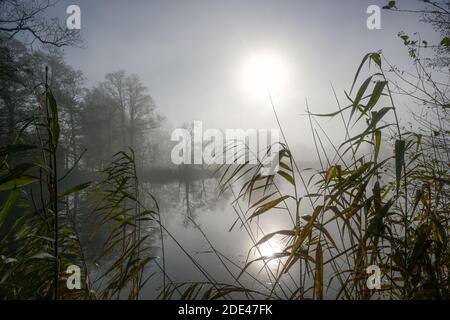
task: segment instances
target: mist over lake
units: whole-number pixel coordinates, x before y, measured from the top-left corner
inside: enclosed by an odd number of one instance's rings
[[[449,294],[450,241],[449,214],[450,154],[449,147],[450,1],[294,1],[256,0],[92,1],[0,0],[0,300],[203,300],[270,302],[280,300],[448,300]],[[179,312],[205,312],[218,309],[190,309],[187,303]]]

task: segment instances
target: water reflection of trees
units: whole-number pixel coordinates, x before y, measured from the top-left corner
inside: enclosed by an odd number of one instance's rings
[[[187,227],[191,220],[196,221],[202,212],[214,212],[226,205],[226,200],[231,196],[227,193],[218,198],[218,179],[213,176],[199,179],[180,176],[180,179],[163,184],[143,183],[143,188],[148,192],[154,195],[158,199],[158,203],[164,220],[168,222],[173,219],[178,215],[183,217],[183,226]]]

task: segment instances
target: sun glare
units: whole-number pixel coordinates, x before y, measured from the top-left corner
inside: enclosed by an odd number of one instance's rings
[[[268,257],[273,257],[275,253],[280,252],[281,248],[279,244],[273,241],[269,242],[266,242],[258,246],[259,251],[261,255],[261,256]]]
[[[274,54],[265,53],[261,53],[249,57],[245,60],[241,69],[242,75],[242,86],[249,95],[256,97],[267,97],[269,91],[271,95],[280,94],[285,86],[287,79],[287,69],[283,59]]]

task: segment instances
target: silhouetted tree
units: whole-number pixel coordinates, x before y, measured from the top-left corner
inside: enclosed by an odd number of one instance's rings
[[[148,89],[135,74],[128,76],[123,70],[105,75],[105,80],[87,94],[84,102],[85,108],[85,114],[82,121],[83,127],[84,145],[88,150],[88,158],[91,165],[97,166],[101,164],[101,160],[109,158],[112,154],[127,147],[133,148],[136,153],[138,163],[142,163],[143,157],[150,142],[150,130],[158,128],[163,118],[155,112],[155,104],[152,98],[148,93]],[[96,136],[95,142],[90,138]]]
[[[46,0],[37,0],[33,1],[25,0],[0,0],[0,31],[9,39],[20,37],[24,42],[26,37],[28,37],[30,45],[37,41],[44,45],[49,45],[58,47],[67,46],[79,45],[81,41],[79,30],[69,30],[62,22],[55,18],[49,19],[45,16],[45,12],[51,7],[55,5],[56,1]]]

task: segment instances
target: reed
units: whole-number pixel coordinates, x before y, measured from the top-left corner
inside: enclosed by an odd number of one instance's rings
[[[37,93],[35,110],[29,119],[24,120],[11,144],[0,147],[0,192],[8,194],[0,209],[0,299],[139,299],[147,283],[159,275],[162,283],[156,299],[230,299],[238,297],[251,299],[448,299],[450,258],[449,233],[449,192],[448,99],[431,78],[422,79],[434,93],[425,92],[432,112],[439,120],[416,116],[418,129],[408,130],[401,124],[395,102],[399,83],[391,81],[382,64],[390,64],[380,52],[366,54],[356,72],[350,91],[345,93],[348,101],[343,107],[333,88],[338,110],[329,114],[313,114],[307,101],[306,108],[319,168],[312,170],[301,168],[293,155],[285,134],[279,146],[280,170],[273,175],[261,176],[262,164],[252,165],[248,163],[222,166],[219,171],[220,193],[229,192],[233,197],[232,207],[237,219],[230,229],[240,227],[252,242],[244,265],[240,265],[222,253],[194,220],[190,221],[207,242],[213,255],[232,279],[232,283],[221,283],[177,239],[165,226],[156,198],[142,188],[136,169],[136,158],[132,149],[116,153],[93,180],[67,187],[65,181],[72,170],[62,176],[58,175],[59,108],[50,88],[45,82]],[[200,282],[175,282],[167,271],[164,240],[168,236],[206,280]],[[91,236],[103,239],[94,261],[88,258],[89,249],[79,222],[90,218],[94,226]],[[339,118],[344,133],[341,144],[336,145],[321,124],[321,118]],[[80,266],[83,277],[82,290],[68,290],[65,284],[68,265]],[[283,229],[267,232],[263,227],[263,220],[282,212],[290,223]],[[382,282],[379,290],[369,289],[367,268],[374,265],[380,268]],[[160,239],[162,260],[151,251],[152,233],[148,230],[156,230]],[[280,249],[270,256],[264,255],[261,246],[270,245],[276,239],[281,245]],[[246,287],[246,278],[258,283],[258,289]],[[276,120],[283,131],[275,106],[270,98]],[[360,81],[367,67],[376,69]],[[24,133],[37,137],[31,141],[23,137]],[[75,203],[85,203],[83,210],[77,210]],[[235,156],[237,162],[246,153]]]
[[[366,54],[357,70],[350,92],[345,94],[350,103],[342,109],[338,100],[338,111],[328,114],[312,114],[307,104],[307,114],[320,168],[306,182],[305,171],[300,170],[290,151],[285,136],[279,153],[280,169],[274,176],[261,176],[261,166],[242,165],[222,168],[221,182],[223,190],[234,187],[238,190],[234,201],[245,207],[239,220],[253,239],[250,229],[258,227],[258,220],[274,212],[284,211],[292,222],[291,228],[272,232],[254,240],[256,247],[276,237],[284,244],[281,250],[270,257],[261,256],[247,263],[241,270],[246,271],[251,264],[276,260],[281,266],[271,277],[273,284],[268,296],[285,293],[294,282],[296,288],[290,298],[304,298],[367,299],[378,298],[401,299],[448,299],[448,286],[449,254],[448,233],[449,209],[448,204],[449,164],[445,127],[438,127],[437,132],[427,136],[425,144],[423,135],[403,129],[399,121],[395,99],[383,67],[381,53]],[[345,137],[340,145],[335,146],[317,119],[321,117],[333,118],[341,116]],[[372,265],[379,266],[383,281],[380,290],[370,290],[367,285],[367,268]],[[366,65],[372,65],[377,69],[361,83],[356,93],[352,93]],[[441,116],[448,99],[435,105]],[[296,265],[299,271],[299,278],[290,274]],[[308,212],[300,212],[301,204],[305,201]],[[445,137],[438,145],[435,135]],[[299,195],[299,185],[307,191]],[[291,192],[280,192],[290,186]],[[421,119],[429,127],[431,122]],[[356,132],[350,128],[363,128]],[[443,123],[449,119],[441,117]],[[271,103],[277,118],[275,106]]]

